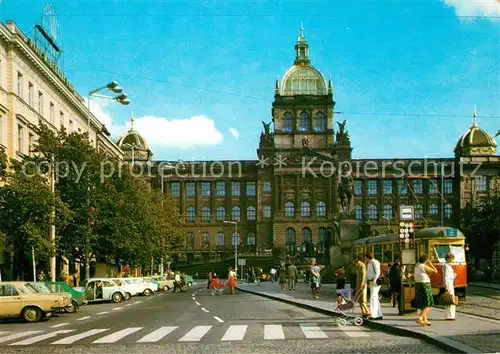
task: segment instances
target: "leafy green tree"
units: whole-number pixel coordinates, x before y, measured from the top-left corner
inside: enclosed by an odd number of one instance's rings
[[[478,201],[476,207],[464,210],[464,230],[472,253],[476,259],[485,259],[491,261],[495,247],[500,241],[500,195],[495,195],[489,197],[483,198]]]

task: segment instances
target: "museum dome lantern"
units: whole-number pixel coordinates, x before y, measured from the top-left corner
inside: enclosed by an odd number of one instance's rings
[[[481,156],[492,156],[496,155],[497,144],[493,137],[487,132],[479,127],[477,123],[477,116],[476,109],[474,106],[473,122],[472,127],[468,129],[458,141],[454,151],[456,157]]]
[[[117,144],[121,149],[124,153],[124,157],[126,161],[138,162],[143,161],[151,161],[153,154],[149,145],[145,138],[135,129],[135,120],[134,115],[132,112],[131,121],[131,127],[129,131],[120,138]]]
[[[293,64],[288,70],[283,77],[279,94],[282,96],[311,95],[324,96],[332,91],[326,87],[325,80],[322,74],[310,64],[309,53],[309,46],[304,35],[304,29],[301,25],[301,30],[295,46],[295,50],[296,58]],[[331,87],[330,82],[328,87]],[[275,88],[278,89],[278,84]]]

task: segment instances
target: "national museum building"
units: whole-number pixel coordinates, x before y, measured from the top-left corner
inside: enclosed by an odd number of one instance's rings
[[[399,232],[399,205],[414,205],[416,227],[449,226],[460,227],[460,211],[468,205],[473,205],[478,197],[500,192],[500,158],[494,138],[478,126],[475,111],[471,118],[472,124],[450,149],[451,158],[435,159],[352,159],[352,149],[346,121],[335,124],[334,115],[335,104],[331,81],[326,82],[322,74],[311,65],[308,45],[302,30],[295,46],[295,61],[275,87],[272,109],[272,122],[264,122],[257,153],[258,159],[249,161],[197,161],[193,162],[163,161],[152,162],[157,178],[153,179],[154,186],[176,198],[183,223],[184,251],[171,255],[174,262],[214,261],[233,257],[236,243],[239,257],[301,255],[316,256],[321,261],[329,245],[340,245],[343,254],[350,254],[350,241],[344,237],[339,227],[340,223],[350,221],[356,228],[359,237]],[[118,143],[128,160],[135,163],[151,161],[153,155],[149,145],[133,127]]]

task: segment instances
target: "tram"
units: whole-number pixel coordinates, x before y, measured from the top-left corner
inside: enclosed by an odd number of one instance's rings
[[[417,260],[420,255],[428,255],[438,271],[438,273],[431,276],[431,283],[434,297],[444,293],[444,271],[445,255],[450,252],[455,256],[454,263],[452,263],[456,276],[455,281],[455,294],[460,297],[465,297],[467,285],[467,268],[465,252],[465,235],[459,230],[454,228],[444,227],[434,227],[417,230],[414,235],[415,245],[415,255]],[[386,274],[390,265],[397,259],[401,259],[401,245],[398,233],[371,237],[356,240],[353,244],[353,256],[370,252],[374,253],[376,259],[381,262],[381,270],[382,274]]]

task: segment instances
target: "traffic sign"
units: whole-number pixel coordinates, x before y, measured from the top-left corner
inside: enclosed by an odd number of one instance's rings
[[[246,259],[242,259],[240,258],[237,263],[239,264],[237,265],[245,266],[246,264]]]
[[[400,220],[405,221],[409,221],[414,220],[414,208],[413,206],[409,206],[401,205],[400,208]]]

